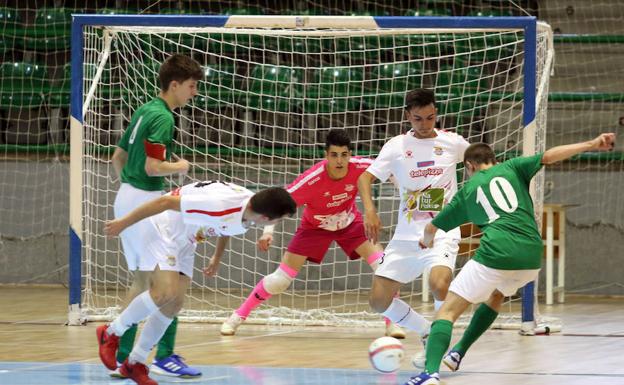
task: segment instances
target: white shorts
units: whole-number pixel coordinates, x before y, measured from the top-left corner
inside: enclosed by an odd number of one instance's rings
[[[149,219],[147,225],[143,227],[141,236],[143,241],[144,255],[141,259],[141,265],[150,271],[154,270],[157,266],[162,270],[181,272],[187,276],[192,278],[194,263],[194,257],[196,249],[196,244],[184,239],[174,240],[162,237],[163,231],[159,230],[158,225]]]
[[[528,283],[535,280],[539,273],[539,269],[525,270],[505,270],[493,269],[473,260],[471,260],[466,263],[457,276],[450,284],[449,290],[460,296],[471,303],[475,304],[487,301],[493,292],[497,290],[506,296],[510,296],[516,293],[519,288],[523,287]]]
[[[129,227],[123,231],[120,235],[124,254],[129,270],[152,271],[155,266],[155,262],[146,250],[146,241],[142,238],[142,234],[146,231],[145,227],[149,226],[149,219],[144,219]],[[144,203],[159,197],[164,193],[161,191],[149,191],[138,189],[127,183],[122,183],[114,202],[114,213],[115,219],[123,216]]]
[[[392,240],[385,249],[383,258],[379,260],[379,265],[375,272],[376,275],[391,279],[403,283],[407,283],[413,281],[434,266],[447,266],[453,271],[459,247],[459,239],[445,238],[435,238],[433,248],[422,249],[416,241]]]

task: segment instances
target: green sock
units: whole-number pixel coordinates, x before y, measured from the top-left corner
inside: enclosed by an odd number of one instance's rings
[[[128,357],[133,347],[136,335],[138,328],[138,324],[133,324],[120,338],[118,351],[116,356],[116,360],[122,364]]]
[[[158,343],[157,347],[156,358],[158,360],[168,357],[174,353],[175,340],[177,331],[178,318],[174,316],[173,320]]]
[[[481,304],[475,312],[470,322],[461,339],[452,349],[459,351],[462,356],[463,357],[472,344],[488,329],[497,317],[498,313],[485,304]]]
[[[432,324],[426,347],[426,361],[425,370],[430,374],[439,372],[441,361],[449,346],[452,334],[453,324],[451,321],[445,320],[435,320]]]

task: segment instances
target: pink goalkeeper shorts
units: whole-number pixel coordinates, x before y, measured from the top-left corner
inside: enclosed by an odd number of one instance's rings
[[[287,250],[292,253],[308,257],[308,261],[320,264],[324,258],[330,245],[334,241],[341,247],[350,259],[357,259],[361,257],[354,251],[367,240],[361,215],[357,215],[353,222],[347,227],[343,229],[335,231],[330,231],[318,228],[305,227],[303,224],[299,226],[294,236],[289,243]]]

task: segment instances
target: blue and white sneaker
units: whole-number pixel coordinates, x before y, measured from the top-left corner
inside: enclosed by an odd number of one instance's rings
[[[412,377],[403,385],[439,385],[440,383],[439,376],[438,372],[430,374],[427,372],[423,372],[418,375]]]
[[[452,350],[446,354],[443,359],[443,363],[452,371],[454,372],[458,370],[462,359],[463,358],[459,351],[454,350]]]
[[[150,367],[150,372],[159,375],[184,378],[194,378],[199,377],[203,374],[198,369],[188,366],[184,361],[182,357],[176,354],[173,354],[165,358],[159,360],[155,360]]]

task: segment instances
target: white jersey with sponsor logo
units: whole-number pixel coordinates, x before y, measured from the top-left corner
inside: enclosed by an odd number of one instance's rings
[[[215,181],[207,181],[184,185],[168,194],[181,196],[180,211],[168,210],[150,218],[151,222],[158,230],[162,239],[171,244],[180,247],[184,247],[204,241],[207,237],[220,236],[231,236],[245,233],[247,229],[242,223],[243,212],[253,193],[245,188],[231,183]]]
[[[386,181],[392,174],[395,178],[399,188],[400,198],[399,216],[393,239],[417,241],[421,238],[425,225],[449,202],[457,190],[456,164],[463,161],[463,154],[469,143],[458,134],[435,129],[437,136],[433,138],[421,139],[415,138],[411,130],[405,134],[394,137],[386,143],[373,163],[367,171],[382,181]],[[445,237],[460,238],[459,228],[447,232],[439,231],[436,237]]]

